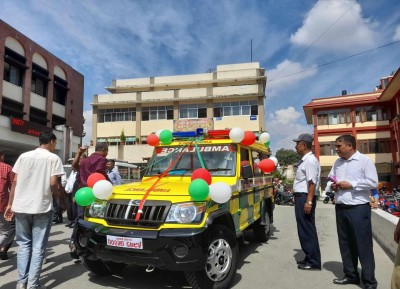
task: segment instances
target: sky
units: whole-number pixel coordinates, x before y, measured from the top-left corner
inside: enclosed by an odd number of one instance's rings
[[[94,95],[108,93],[104,88],[111,85],[113,80],[157,76],[204,73],[222,64],[259,62],[261,67],[266,69],[267,81],[265,101],[266,129],[271,134],[271,148],[273,152],[281,148],[294,149],[293,138],[304,132],[313,132],[313,127],[306,122],[303,107],[313,99],[340,95],[343,89],[350,94],[372,92],[379,83],[380,79],[395,72],[400,67],[400,1],[396,0],[250,0],[57,0],[1,0],[0,5],[0,18],[84,75],[84,111],[86,136],[82,144],[88,144],[91,138],[92,109],[91,104]]]

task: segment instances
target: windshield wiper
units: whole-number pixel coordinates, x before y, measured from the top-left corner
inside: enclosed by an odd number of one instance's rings
[[[207,170],[211,172],[218,171],[230,171],[233,169],[223,168],[212,168],[210,169]]]

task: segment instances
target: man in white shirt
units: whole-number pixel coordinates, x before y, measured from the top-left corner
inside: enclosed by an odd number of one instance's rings
[[[293,186],[295,201],[295,211],[299,240],[305,256],[304,260],[297,261],[298,269],[305,270],[321,270],[321,256],[317,232],[315,224],[315,220],[316,198],[315,193],[319,185],[321,171],[319,162],[312,152],[313,135],[304,132],[297,137],[299,138],[292,140],[296,142],[296,151],[302,158],[297,165],[296,175]]]
[[[36,149],[22,154],[17,160],[13,168],[15,175],[12,185],[8,204],[4,216],[6,220],[11,220],[15,215],[16,231],[16,239],[18,246],[17,265],[18,271],[17,288],[23,289],[28,288],[45,288],[39,283],[41,269],[49,236],[52,220],[52,216],[53,196],[59,197],[59,183],[58,179],[65,173],[61,159],[57,155],[53,153],[57,145],[56,136],[50,131],[45,131],[40,134],[39,139],[40,146]]]
[[[351,135],[342,135],[336,139],[335,147],[340,158],[335,162],[328,176],[332,180],[331,189],[336,192],[336,220],[339,244],[343,264],[344,278],[333,279],[333,283],[341,285],[348,284],[360,284],[360,277],[358,271],[358,258],[362,268],[361,279],[365,288],[370,289],[377,289],[377,282],[375,278],[375,266],[373,246],[371,220],[370,195],[370,191],[378,186],[378,177],[375,165],[369,158],[356,150],[356,139]]]

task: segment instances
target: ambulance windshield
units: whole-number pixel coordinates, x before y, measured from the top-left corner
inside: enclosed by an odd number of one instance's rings
[[[155,149],[155,152],[149,164],[146,175],[158,175],[163,173],[168,169],[167,176],[181,176],[183,175],[190,176],[194,170],[202,167],[199,157],[199,152],[205,167],[213,176],[234,176],[236,171],[236,146],[232,144],[224,144],[222,145],[198,145],[198,150],[193,146],[183,148],[181,147],[160,147]]]

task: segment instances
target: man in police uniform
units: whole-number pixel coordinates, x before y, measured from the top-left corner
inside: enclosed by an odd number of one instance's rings
[[[306,133],[302,133],[298,138],[293,140],[296,144],[295,148],[297,152],[302,158],[296,165],[296,175],[293,186],[295,201],[295,213],[300,244],[305,256],[304,260],[297,261],[298,269],[305,270],[321,270],[321,257],[318,238],[315,223],[316,198],[315,193],[319,185],[321,171],[319,162],[312,152],[313,135]]]

